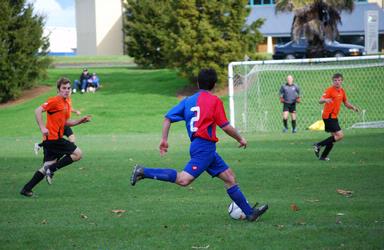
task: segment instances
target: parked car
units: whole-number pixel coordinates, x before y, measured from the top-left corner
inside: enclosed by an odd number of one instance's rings
[[[306,52],[308,45],[307,39],[300,39],[296,42],[292,41],[282,45],[276,45],[274,52],[273,59],[289,59],[302,58],[306,58]],[[354,56],[358,56],[365,55],[365,50],[363,46],[351,44],[343,44],[336,41],[332,41],[326,40],[324,45],[326,52],[326,57],[335,57]]]

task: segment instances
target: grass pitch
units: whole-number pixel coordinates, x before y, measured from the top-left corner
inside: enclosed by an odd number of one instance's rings
[[[221,181],[204,174],[189,187],[183,188],[167,183],[149,180],[140,181],[134,188],[128,183],[132,167],[136,162],[152,167],[171,167],[181,170],[188,159],[189,142],[184,129],[184,124],[175,124],[170,133],[170,151],[166,157],[160,158],[157,148],[160,138],[163,114],[178,101],[174,93],[186,83],[173,72],[167,70],[153,71],[116,68],[97,70],[103,82],[103,89],[95,94],[73,95],[73,105],[85,114],[93,114],[93,122],[74,128],[78,145],[84,152],[84,159],[57,172],[52,186],[48,186],[44,181],[35,188],[36,197],[30,198],[23,197],[18,193],[41,163],[41,153],[37,158],[32,151],[33,143],[41,139],[32,111],[49,96],[55,94],[55,90],[26,103],[0,110],[0,122],[2,126],[0,133],[0,248],[5,249],[264,249],[294,249],[298,248],[325,249],[343,248],[350,249],[383,249],[384,218],[383,214],[384,178],[383,174],[384,150],[384,130],[345,130],[345,139],[334,146],[329,163],[316,160],[311,148],[312,143],[326,137],[326,133],[301,131],[297,134],[263,133],[245,134],[250,144],[246,150],[238,149],[235,142],[219,131],[218,151],[235,172],[240,186],[250,202],[267,202],[271,209],[256,223],[231,220],[227,213],[227,206],[230,202]],[[48,82],[52,83],[60,75],[68,75],[71,79],[78,78],[78,70],[51,70]],[[353,191],[352,196],[347,197],[337,193],[337,189]],[[112,210],[126,210],[117,214]]]

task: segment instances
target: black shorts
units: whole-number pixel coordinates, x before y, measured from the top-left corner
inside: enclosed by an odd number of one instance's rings
[[[296,112],[296,102],[292,103],[284,103],[283,108],[283,112],[289,111],[289,113],[293,113]]]
[[[329,118],[327,119],[323,119],[325,126],[325,131],[328,132],[337,132],[341,130],[340,126],[339,125],[338,120],[337,118],[333,119],[335,118]]]
[[[69,155],[73,153],[76,149],[78,147],[73,143],[63,138],[61,138],[57,140],[47,140],[42,142],[42,144],[44,151],[44,157],[43,162],[55,160],[59,159],[65,155]]]
[[[73,132],[71,128],[72,127],[66,126],[64,128],[64,133],[63,134],[67,137],[71,136],[72,134],[73,136]]]

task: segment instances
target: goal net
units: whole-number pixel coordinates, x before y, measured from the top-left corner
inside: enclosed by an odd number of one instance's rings
[[[286,77],[291,74],[294,78],[294,82],[300,87],[301,103],[296,105],[297,117],[297,128],[301,130],[306,129],[312,124],[321,119],[321,115],[323,107],[318,101],[326,88],[332,85],[332,76],[336,73],[342,73],[344,77],[343,87],[346,92],[348,100],[361,111],[356,113],[346,109],[343,104],[339,114],[339,122],[342,128],[357,127],[377,127],[372,125],[379,124],[379,128],[384,122],[384,56],[366,56],[362,57],[307,59],[256,61],[233,62],[228,65],[229,84],[230,123],[242,132],[261,131],[278,131],[282,129],[282,105],[279,99],[279,91],[281,86],[286,83]]]

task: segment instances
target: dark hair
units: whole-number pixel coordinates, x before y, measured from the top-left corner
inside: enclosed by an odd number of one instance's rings
[[[335,73],[332,78],[332,79],[341,78],[343,79],[343,75],[340,73]]]
[[[199,89],[208,90],[212,90],[214,87],[217,81],[217,74],[215,70],[210,68],[208,69],[201,69],[199,73],[197,81],[198,81]]]
[[[57,89],[60,89],[61,85],[64,85],[69,83],[70,85],[71,83],[71,82],[68,78],[62,77],[58,80],[57,81]]]

